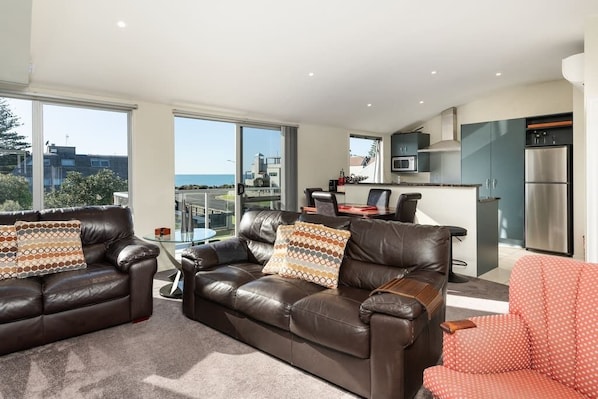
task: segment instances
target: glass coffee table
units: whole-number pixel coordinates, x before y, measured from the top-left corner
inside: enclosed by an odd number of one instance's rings
[[[182,277],[182,268],[180,262],[162,245],[166,243],[177,244],[186,244],[189,246],[193,246],[202,243],[216,235],[216,231],[206,228],[196,228],[191,232],[174,231],[170,236],[159,236],[151,235],[143,236],[144,239],[160,243],[160,246],[164,249],[164,253],[175,266],[178,271],[169,277],[174,281],[160,288],[160,295],[169,298],[181,299],[182,295],[183,284]]]

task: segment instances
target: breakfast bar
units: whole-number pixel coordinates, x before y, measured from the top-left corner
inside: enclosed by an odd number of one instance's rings
[[[466,236],[455,238],[453,242],[453,258],[466,262],[466,267],[458,264],[453,265],[453,271],[458,274],[475,277],[479,276],[497,267],[498,263],[498,198],[479,199],[479,185],[475,184],[400,183],[386,184],[369,183],[345,184],[339,189],[344,190],[346,203],[364,203],[371,188],[386,188],[391,190],[390,206],[395,207],[400,194],[412,192],[418,192],[422,194],[422,198],[418,201],[415,222],[422,224],[454,226],[462,227],[468,231]]]

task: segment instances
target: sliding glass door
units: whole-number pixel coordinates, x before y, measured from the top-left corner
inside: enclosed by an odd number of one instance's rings
[[[238,208],[243,212],[249,209],[281,209],[282,205],[281,190],[284,178],[281,142],[281,129],[256,127],[246,125],[237,125],[239,146],[238,159],[237,178],[237,194]]]
[[[283,130],[280,126],[259,126],[226,121],[202,119],[189,116],[175,116],[175,206],[177,217],[177,228],[179,228],[181,210],[190,208],[195,227],[207,227],[217,230],[219,236],[235,235],[237,222],[247,209],[285,209],[285,168]]]

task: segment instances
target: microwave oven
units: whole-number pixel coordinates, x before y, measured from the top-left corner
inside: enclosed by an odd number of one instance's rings
[[[396,156],[391,158],[391,172],[417,172],[417,156]]]

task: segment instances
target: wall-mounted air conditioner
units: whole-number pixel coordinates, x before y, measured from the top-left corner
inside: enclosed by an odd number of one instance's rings
[[[573,85],[583,89],[584,81],[584,53],[580,53],[567,57],[562,60],[562,73],[565,79],[572,83]]]

